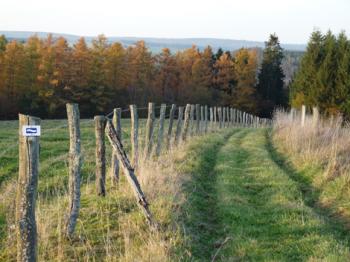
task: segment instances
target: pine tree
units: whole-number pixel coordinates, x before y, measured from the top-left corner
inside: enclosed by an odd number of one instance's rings
[[[283,56],[283,51],[280,45],[278,37],[274,33],[265,44],[261,69],[258,79],[259,80],[257,88],[261,99],[261,110],[260,114],[264,116],[270,116],[272,113],[275,107],[282,106],[286,104],[286,98],[283,79],[284,79],[284,75],[283,71],[281,67]]]
[[[292,82],[290,86],[291,92],[291,102],[292,106],[297,107],[301,107],[302,104],[309,106],[316,106],[319,95],[320,80],[317,73],[322,62],[323,46],[324,37],[322,35],[320,31],[314,31],[312,34],[307,47],[306,52],[301,61],[300,67]]]

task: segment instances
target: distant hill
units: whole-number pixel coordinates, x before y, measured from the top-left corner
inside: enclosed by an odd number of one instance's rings
[[[108,37],[109,42],[120,42],[125,46],[129,46],[140,40],[144,40],[152,52],[159,52],[163,48],[169,48],[174,52],[188,48],[195,44],[201,50],[210,45],[215,51],[220,47],[225,50],[236,50],[243,47],[250,48],[256,47],[260,48],[264,48],[264,42],[228,39],[212,38],[162,38],[140,37],[116,37]],[[0,35],[5,35],[9,39],[15,39],[20,41],[24,41],[31,36],[36,34],[39,38],[44,38],[50,33],[44,32],[14,31],[0,31]],[[290,51],[305,51],[306,45],[302,44],[287,44],[281,43],[283,48]],[[71,44],[75,43],[81,36],[66,34],[52,33],[53,37],[63,36]],[[88,36],[84,36],[87,42],[90,43],[94,37]]]

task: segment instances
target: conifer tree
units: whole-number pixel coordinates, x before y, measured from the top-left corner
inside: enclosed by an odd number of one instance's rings
[[[286,98],[283,79],[284,79],[284,75],[283,71],[281,67],[283,56],[283,52],[278,38],[274,33],[265,44],[265,48],[263,54],[263,59],[260,73],[259,73],[257,89],[261,99],[261,115],[266,116],[270,116],[272,113],[275,107],[282,106],[286,104]]]

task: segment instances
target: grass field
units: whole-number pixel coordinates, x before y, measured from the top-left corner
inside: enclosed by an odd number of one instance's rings
[[[150,232],[137,207],[127,183],[123,178],[118,188],[107,184],[107,197],[96,197],[94,181],[94,135],[92,122],[82,120],[82,138],[84,158],[82,189],[82,206],[74,240],[64,240],[62,229],[67,202],[66,194],[68,177],[67,167],[68,133],[66,126],[50,132],[65,121],[44,121],[42,126],[40,169],[37,208],[37,218],[39,238],[38,261],[210,261],[214,258],[218,261],[348,261],[350,239],[345,229],[315,207],[305,189],[308,185],[298,179],[302,174],[284,161],[284,156],[276,150],[268,129],[233,128],[191,139],[189,143],[146,164],[142,164],[138,176],[151,205],[151,209],[161,227],[160,232]],[[1,151],[6,153],[0,159],[0,227],[0,261],[15,261],[15,239],[13,221],[15,182],[17,175],[17,122],[0,122],[0,137]],[[129,151],[129,127],[126,119],[122,124],[124,128],[123,138]],[[111,159],[109,149],[107,159]]]

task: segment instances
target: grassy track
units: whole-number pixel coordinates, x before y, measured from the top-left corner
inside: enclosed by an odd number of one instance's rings
[[[294,180],[293,175],[278,161],[276,153],[272,150],[265,130],[244,129],[229,132],[224,135],[213,135],[200,145],[192,149],[185,171],[192,174],[192,181],[187,184],[188,203],[183,211],[184,215],[183,221],[188,235],[187,248],[191,254],[191,260],[200,261],[209,261],[218,251],[217,260],[226,261],[349,261],[349,238],[327,219],[321,216],[305,203],[298,182]]]

